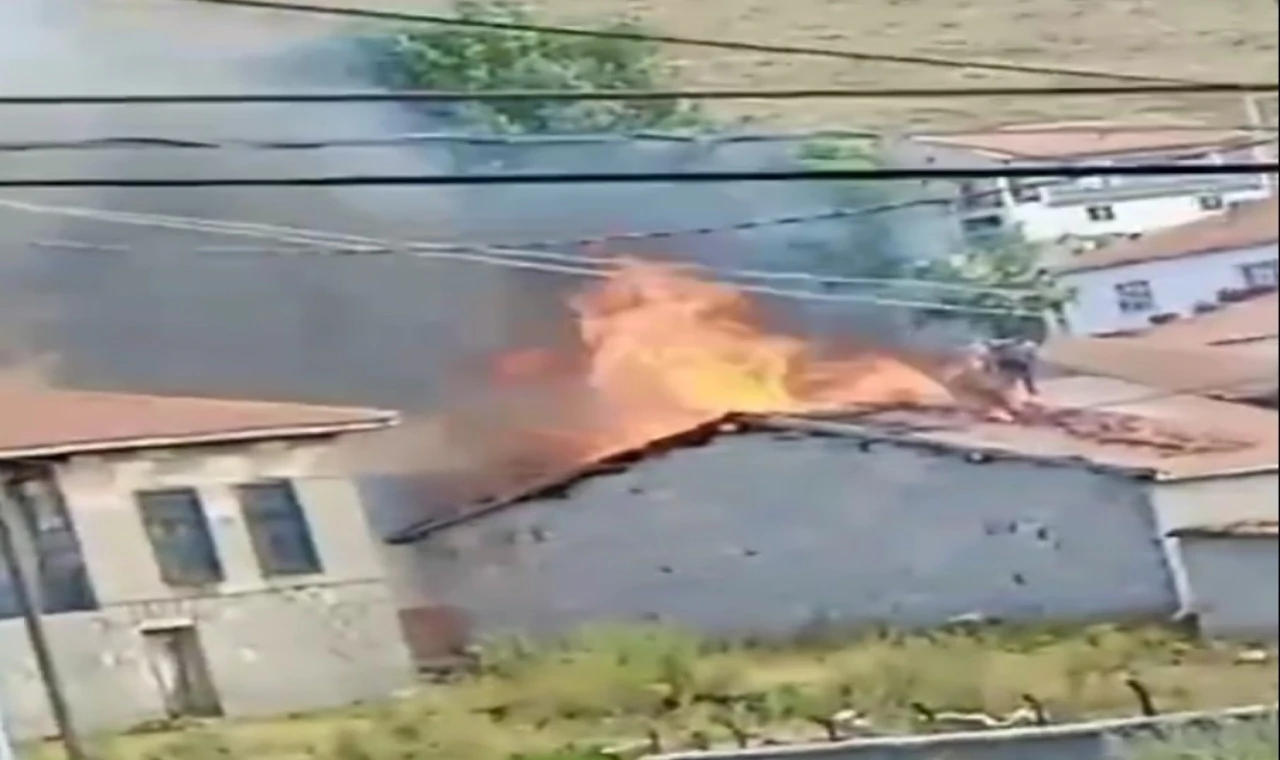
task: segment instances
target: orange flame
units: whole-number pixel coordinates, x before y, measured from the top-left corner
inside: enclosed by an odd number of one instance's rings
[[[732,412],[808,413],[851,406],[950,403],[953,397],[942,383],[900,360],[880,354],[838,359],[824,358],[802,339],[765,330],[753,315],[750,300],[728,285],[700,280],[673,266],[625,260],[608,279],[572,299],[584,356],[580,413],[565,437],[579,442],[578,454],[587,457],[640,444]],[[549,362],[544,354],[521,352],[503,360],[503,375],[526,377]],[[543,445],[553,440],[542,430]]]

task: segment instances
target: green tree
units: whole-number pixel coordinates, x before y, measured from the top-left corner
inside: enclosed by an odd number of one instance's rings
[[[922,314],[923,319],[963,319],[995,337],[1040,336],[1046,325],[1045,319],[1061,319],[1062,309],[1071,297],[1070,291],[1059,284],[1042,263],[1042,254],[1038,247],[1019,239],[1000,240],[942,261],[924,262],[913,266],[911,276],[922,280],[974,287],[973,291],[937,289],[933,298],[948,305],[997,310],[1004,309],[1035,313],[1042,316],[938,310]],[[1015,295],[1001,291],[1021,291]]]
[[[476,92],[508,90],[594,91],[602,90],[661,89],[670,86],[658,44],[650,42],[453,26],[414,26],[377,42],[383,73],[392,87]],[[697,106],[675,98],[668,100],[592,101],[546,101],[520,100],[463,104],[458,111],[465,119],[497,131],[512,133],[625,131],[655,128],[673,129],[700,126],[704,120]],[[466,20],[522,24],[544,24],[531,9],[514,0],[456,0],[453,15]],[[639,32],[644,28],[630,21],[613,21],[594,27],[606,31]]]

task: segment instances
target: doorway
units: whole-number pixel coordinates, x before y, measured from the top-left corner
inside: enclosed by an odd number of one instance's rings
[[[221,717],[223,712],[220,700],[215,690],[197,630],[194,625],[167,626],[142,630],[148,665],[155,678],[163,699],[167,716],[172,719],[187,717]]]

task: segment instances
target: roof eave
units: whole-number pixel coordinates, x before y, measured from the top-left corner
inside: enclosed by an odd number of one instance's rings
[[[76,455],[206,445],[255,442],[270,440],[322,437],[380,430],[393,427],[399,423],[399,416],[389,412],[387,416],[358,421],[264,428],[192,435],[128,438],[5,449],[0,449],[0,461],[58,459]]]
[[[1131,266],[1137,266],[1160,261],[1169,261],[1202,256],[1213,255],[1269,245],[1280,241],[1274,240],[1261,240],[1243,245],[1221,246],[1185,251],[1169,255],[1157,256],[1146,258],[1094,264],[1082,264],[1075,266],[1069,263],[1056,268],[1055,272],[1060,275],[1065,275],[1096,271],[1101,271]]]
[[[1268,464],[1247,466],[1236,468],[1226,468],[1201,472],[1182,473],[1162,471],[1156,473],[1155,479],[1156,483],[1173,483],[1199,481],[1280,473],[1280,463],[1272,463]]]

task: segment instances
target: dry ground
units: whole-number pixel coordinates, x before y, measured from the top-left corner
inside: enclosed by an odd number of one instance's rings
[[[601,18],[634,17],[667,34],[1062,66],[1222,81],[1274,81],[1277,69],[1277,6],[1270,0],[859,0],[526,0],[556,21],[582,23]],[[932,101],[845,101],[743,102],[727,108],[730,113],[795,128],[844,127],[964,126],[1066,118],[1214,120],[1218,123],[1243,123],[1244,113],[1239,97],[1203,96],[1179,99],[1144,97],[1073,99],[1053,98]],[[771,56],[673,46],[668,50],[682,85],[716,87],[900,87],[1085,84],[1090,80],[843,61],[793,56]],[[328,5],[446,11],[450,0],[321,0]]]
[[[668,749],[694,746],[701,731],[717,744],[727,742],[730,733],[715,721],[735,710],[741,725],[769,736],[820,739],[824,730],[807,718],[851,707],[868,713],[877,727],[889,731],[926,730],[914,722],[908,703],[917,700],[941,709],[982,710],[998,714],[1018,706],[1021,692],[1037,694],[1057,721],[1135,713],[1137,704],[1122,679],[1134,674],[1148,684],[1162,712],[1275,701],[1276,661],[1245,661],[1236,646],[1198,644],[1161,630],[1100,627],[1079,631],[998,631],[902,636],[881,635],[850,641],[769,647],[716,646],[670,630],[621,629],[588,631],[562,648],[537,649],[508,646],[492,652],[480,674],[449,684],[428,686],[394,704],[267,722],[239,723],[110,739],[99,744],[112,760],[213,760],[219,742],[231,742],[231,756],[268,760],[509,760],[515,752],[548,751],[572,742],[633,740],[656,728]],[[764,700],[751,712],[715,704],[718,697],[755,694]],[[28,757],[53,760],[52,751]]]

